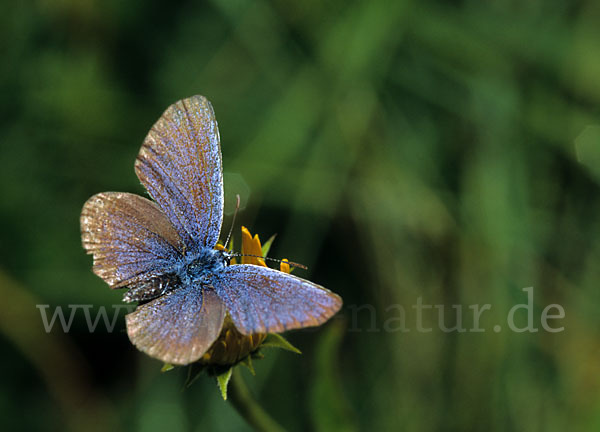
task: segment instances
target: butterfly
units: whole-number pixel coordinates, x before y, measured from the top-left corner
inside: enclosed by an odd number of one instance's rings
[[[115,289],[128,289],[123,300],[138,303],[137,308],[126,316],[127,334],[132,343],[141,351],[166,363],[184,365],[197,361],[218,337],[227,313],[241,334],[273,333],[323,324],[341,308],[342,298],[323,287],[296,276],[265,267],[249,264],[230,264],[231,253],[215,249],[220,236],[224,204],[222,160],[218,127],[212,106],[204,96],[195,96],[179,101],[169,107],[152,127],[145,139],[135,162],[135,173],[153,200],[129,193],[107,192],[94,195],[83,206],[80,220],[83,248],[93,256],[93,272]]]

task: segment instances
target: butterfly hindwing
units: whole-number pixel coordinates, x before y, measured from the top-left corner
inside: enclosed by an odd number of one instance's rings
[[[214,278],[213,285],[217,293],[224,303],[236,327],[244,334],[276,332],[293,329],[320,325],[336,313],[343,303],[339,296],[320,286],[298,277],[266,267],[248,264],[229,266]]]
[[[158,206],[149,200],[133,194],[110,192],[93,195],[84,205],[80,219],[83,246],[94,258],[93,271],[113,288],[117,288],[160,274],[171,265],[180,254],[182,243],[177,232]]]
[[[164,362],[176,365],[185,365],[198,360],[208,349],[219,335],[225,315],[225,310],[221,301],[211,288],[201,288],[188,285],[169,292],[145,304],[138,306],[136,310],[126,316],[127,333],[133,344],[139,349],[152,357],[157,358]]]
[[[223,183],[219,131],[211,104],[203,96],[194,96],[171,105],[154,125],[145,139],[136,161],[135,168],[137,176],[180,234],[187,248],[195,251],[200,247],[214,247],[219,237],[223,212]]]

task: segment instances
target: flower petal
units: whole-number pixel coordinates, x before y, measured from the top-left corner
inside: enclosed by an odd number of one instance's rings
[[[255,255],[253,256],[242,256],[241,263],[244,264],[253,264],[261,266],[266,267],[265,261],[261,258],[257,258],[256,256],[262,256],[262,250],[260,240],[258,235],[252,236],[249,231],[246,227],[242,226],[242,245],[241,249],[242,255]]]

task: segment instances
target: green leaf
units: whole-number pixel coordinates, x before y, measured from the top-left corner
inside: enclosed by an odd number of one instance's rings
[[[261,345],[261,347],[272,347],[279,348],[293,352],[297,354],[301,354],[300,350],[294,346],[282,336],[279,334],[273,333],[269,333],[266,338]]]
[[[172,364],[166,363],[165,363],[161,369],[161,372],[166,372],[171,370],[175,368],[174,367]]]
[[[233,368],[229,368],[224,372],[216,376],[217,379],[217,383],[224,401],[227,400],[227,387],[232,375]]]
[[[352,408],[346,397],[346,392],[340,369],[339,349],[345,333],[345,322],[340,320],[334,320],[326,327],[319,340],[315,352],[315,365],[314,372],[311,376],[310,391],[310,409],[314,430],[318,432],[333,430],[347,432],[354,432],[358,430]]]
[[[277,234],[274,234],[263,244],[261,252],[262,251],[263,258],[264,257],[266,257]]]

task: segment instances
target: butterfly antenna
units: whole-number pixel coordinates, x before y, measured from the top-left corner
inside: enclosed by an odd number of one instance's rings
[[[227,249],[232,233],[234,225],[235,225],[235,221],[240,205],[240,195],[236,193],[236,197],[237,201],[236,206],[232,220],[229,232],[225,243],[224,248]]]
[[[244,254],[236,253],[235,253],[230,256],[233,257],[253,257],[260,258],[265,260],[277,262],[279,263],[284,262],[284,260],[269,257],[265,257],[258,255]],[[308,267],[302,264],[285,260],[286,265],[287,264],[292,267],[300,268],[306,270],[308,269]]]

